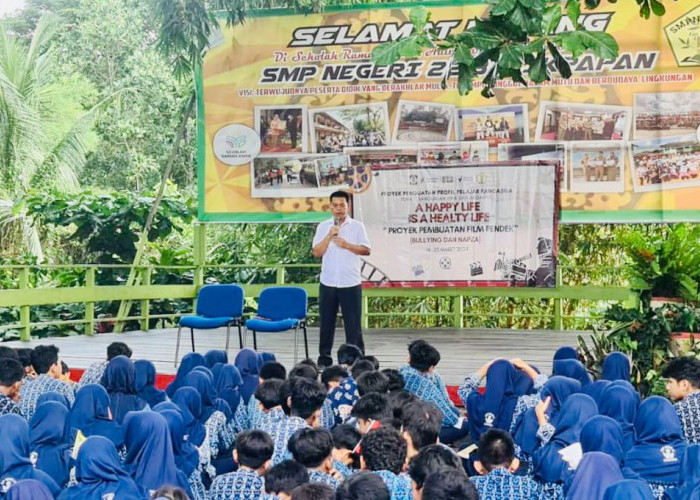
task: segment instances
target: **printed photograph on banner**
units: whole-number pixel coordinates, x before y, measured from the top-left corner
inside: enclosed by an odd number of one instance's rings
[[[473,142],[452,142],[424,143],[418,144],[418,161],[420,165],[427,166],[454,165],[466,162],[480,162],[489,160],[489,147],[488,142],[484,141]]]
[[[560,142],[541,142],[537,143],[526,143],[500,144],[498,147],[498,161],[519,160],[555,160],[559,161],[562,167],[562,176],[560,186],[560,191],[568,191],[568,173],[566,151],[565,144]]]
[[[387,103],[383,102],[314,109],[309,111],[311,130],[312,151],[319,153],[341,153],[345,147],[372,147],[385,146],[390,138],[389,131],[389,123]]]
[[[529,141],[528,118],[528,109],[526,104],[516,104],[458,109],[456,113],[457,131],[457,139],[461,141],[487,141],[491,149],[495,152],[498,145],[504,143],[520,143]]]
[[[631,142],[629,150],[630,164],[635,192],[667,190],[696,186],[700,186],[700,145],[695,134],[681,136],[660,138]]]
[[[624,159],[625,149],[623,143],[599,142],[571,142],[568,146],[569,151],[570,191],[577,193],[620,192],[625,192],[624,177]]]
[[[334,155],[316,159],[319,184],[319,188],[333,188],[332,190],[343,188],[347,188],[349,183],[349,158],[344,155]]]
[[[628,140],[632,117],[632,108],[624,106],[604,105],[599,105],[584,103],[541,101],[539,111],[535,141],[591,141],[614,140]]]
[[[397,144],[413,144],[417,142],[444,142],[451,140],[454,111],[454,106],[430,102],[407,101],[399,100],[394,125],[392,143]]]
[[[255,198],[311,197],[317,196],[319,189],[319,175],[316,160],[320,159],[318,155],[300,155],[284,154],[278,155],[259,156],[251,164],[251,196]]]
[[[261,154],[295,153],[307,152],[308,118],[305,105],[279,105],[277,106],[259,106],[255,108],[255,129],[261,138]]]
[[[700,91],[693,92],[674,92],[646,93],[634,94],[634,139],[647,139],[690,134],[696,131],[700,125]]]
[[[387,146],[385,147],[363,148],[345,148],[344,155],[349,156],[349,164],[354,167],[364,166],[365,167],[370,167],[374,165],[398,165],[405,166],[416,165],[418,162],[418,150],[417,146]]]

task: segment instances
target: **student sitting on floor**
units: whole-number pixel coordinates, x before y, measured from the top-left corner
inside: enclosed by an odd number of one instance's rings
[[[442,427],[440,438],[441,442],[448,444],[466,436],[468,432],[468,427],[464,420],[460,418],[459,411],[451,401],[444,383],[439,374],[435,369],[440,360],[440,354],[434,347],[423,340],[417,340],[410,343],[408,348],[409,354],[409,366],[403,366],[400,370],[405,382],[405,388],[420,398],[436,405],[443,414]]]
[[[423,494],[422,498],[426,500],[478,500],[479,497],[476,489],[465,474],[456,474],[451,470],[444,470],[427,476],[423,489]]]
[[[19,408],[24,416],[29,422],[36,408],[38,399],[41,395],[47,392],[57,392],[65,396],[72,406],[75,396],[72,387],[68,384],[60,379],[62,372],[62,368],[59,356],[59,351],[57,347],[52,345],[42,345],[35,347],[32,353],[32,363],[38,375],[36,379],[24,380],[20,390]]]
[[[338,489],[336,493],[336,500],[390,500],[390,493],[387,486],[380,477],[370,472],[364,471],[356,474],[344,482]]]
[[[357,347],[347,344],[342,344],[338,350],[338,364],[342,367],[347,368],[351,368],[351,375],[342,380],[338,386],[329,391],[329,400],[331,404],[335,422],[336,425],[347,423],[350,417],[350,413],[352,408],[359,398],[356,384],[356,380],[362,373],[374,370],[374,365],[370,362],[366,360],[361,360],[362,353]]]
[[[370,431],[380,421],[388,416],[388,399],[386,395],[371,393],[359,399],[352,409],[351,416],[356,419],[358,429],[363,435]]]
[[[532,479],[528,477],[514,475],[520,464],[519,460],[515,457],[515,449],[513,441],[508,433],[499,429],[492,429],[481,435],[478,447],[478,459],[474,465],[480,476],[471,478],[479,493],[479,500],[498,500],[507,498],[511,500],[528,500],[532,498],[539,498],[541,491],[540,485]]]
[[[442,425],[442,415],[439,409],[433,404],[429,402],[421,400],[417,400],[406,405],[403,410],[401,420],[402,434],[407,444],[407,462],[409,462],[424,448],[435,444],[438,440]]]
[[[390,368],[387,368],[380,371],[389,378],[389,392],[392,393],[401,390],[405,389],[405,381],[399,370]]]
[[[298,486],[309,482],[309,474],[307,468],[293,460],[286,460],[268,469],[265,478],[265,491],[273,498],[283,500],[290,500],[292,491]]]
[[[258,427],[263,426],[262,422],[269,422],[265,425],[269,425],[273,422],[279,421],[286,418],[283,408],[284,390],[285,383],[281,380],[277,379],[270,379],[262,383],[257,387],[254,398],[257,402],[258,407],[257,409],[261,416],[257,420]]]
[[[408,472],[411,479],[411,484],[413,495],[413,500],[422,500],[422,492],[426,478],[432,474],[444,470],[449,470],[456,474],[466,475],[462,466],[460,458],[449,448],[443,445],[437,444],[432,444],[420,450],[419,454],[410,461]]]
[[[252,430],[239,434],[236,438],[236,445],[233,455],[234,460],[240,465],[237,471],[218,476],[211,485],[209,496],[210,500],[225,500],[233,498],[243,498],[252,500],[264,498],[265,492],[265,481],[263,476],[270,465],[274,449],[274,443],[267,433],[256,430]]]
[[[412,500],[412,495],[409,477],[400,474],[404,465],[406,454],[406,444],[399,432],[390,427],[381,427],[366,433],[361,442],[361,464],[362,468],[373,472],[382,478],[391,493],[391,500]]]
[[[87,384],[99,384],[108,362],[117,356],[125,356],[131,359],[132,351],[124,342],[111,342],[107,348],[107,356],[106,360],[99,361],[92,364],[85,370],[75,388],[76,392],[77,391]]]
[[[370,372],[364,373],[357,379],[357,388],[359,396],[361,397],[369,393],[388,394],[389,390],[389,380],[387,376],[378,371],[374,371]]]
[[[18,360],[10,358],[0,358],[0,416],[8,414],[16,414],[22,416],[18,403],[20,395],[20,390],[25,372],[21,364]]]
[[[359,469],[359,456],[356,451],[361,440],[362,435],[358,429],[348,424],[342,424],[335,427],[332,432],[333,444],[333,464],[332,468],[337,471],[346,479],[356,473]]]
[[[329,486],[322,483],[307,483],[297,487],[292,491],[291,498],[293,500],[334,500],[337,492]]]
[[[666,383],[666,388],[670,398],[675,402],[675,409],[680,419],[685,439],[690,445],[700,443],[700,361],[689,356],[672,359],[663,370],[663,376],[668,379]]]
[[[340,485],[342,476],[332,468],[333,458],[333,440],[331,434],[327,430],[321,429],[305,428],[297,431],[289,440],[288,447],[294,459],[309,469],[309,481],[312,483],[323,483],[328,485],[335,489]]]

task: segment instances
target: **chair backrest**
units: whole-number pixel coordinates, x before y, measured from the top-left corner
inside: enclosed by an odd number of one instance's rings
[[[301,319],[306,318],[307,310],[307,293],[305,289],[298,287],[271,287],[263,290],[259,296],[257,316],[272,320],[279,320],[292,318]]]
[[[205,317],[242,317],[244,300],[244,293],[241,286],[233,284],[212,284],[203,286],[199,291],[197,295],[197,299],[196,314]]]

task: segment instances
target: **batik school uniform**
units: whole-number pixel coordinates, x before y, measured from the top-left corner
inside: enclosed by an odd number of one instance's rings
[[[337,489],[340,485],[341,481],[329,474],[316,470],[310,469],[308,470],[309,476],[309,482],[314,483],[322,483],[327,485],[333,488],[333,489]]]
[[[538,500],[542,494],[541,486],[531,478],[526,476],[515,476],[511,472],[504,468],[497,468],[485,475],[472,477],[471,480],[478,490],[480,500],[500,500],[504,499],[515,500]]]
[[[209,500],[227,500],[231,499],[242,500],[256,500],[266,498],[264,478],[255,471],[247,468],[241,468],[239,470],[219,476],[213,481],[209,493]]]
[[[76,392],[86,385],[89,384],[99,384],[103,374],[107,366],[108,362],[107,360],[94,363],[89,366],[82,375],[79,381],[75,386],[75,392]]]
[[[347,423],[351,418],[351,412],[352,408],[359,398],[356,382],[351,376],[342,380],[339,385],[330,391],[327,398],[330,402],[332,409],[335,422],[336,425]]]
[[[450,399],[445,385],[439,374],[435,370],[431,373],[422,373],[410,366],[402,366],[399,370],[404,380],[404,389],[414,394],[419,398],[434,404],[442,411],[443,415],[442,425],[445,427],[453,427],[458,423],[459,417],[459,412]]]
[[[350,467],[344,463],[336,459],[333,459],[333,468],[340,473],[343,477],[343,479],[347,479],[359,471]]]
[[[55,392],[63,394],[72,406],[75,399],[75,394],[69,384],[59,379],[55,379],[44,373],[35,378],[24,382],[20,390],[20,396],[19,407],[22,414],[28,421],[32,416],[36,408],[38,398],[42,395],[48,392]]]
[[[266,432],[270,435],[274,443],[274,452],[272,458],[272,465],[276,465],[286,459],[291,459],[291,454],[288,449],[288,441],[295,432],[301,429],[309,427],[308,423],[302,418],[295,416],[284,416],[280,418],[279,414],[275,414],[276,419],[270,418],[260,420],[259,430]]]
[[[412,490],[410,480],[407,476],[394,474],[393,472],[386,470],[382,470],[380,471],[372,471],[377,475],[381,477],[389,490],[391,500],[412,500]]]
[[[0,394],[0,416],[8,414],[15,414],[21,416],[23,415],[19,407],[13,400],[2,394]]]
[[[680,420],[684,437],[687,443],[692,444],[696,444],[700,443],[700,390],[685,397],[674,405],[675,410]]]
[[[321,422],[321,428],[331,431],[335,425],[335,418],[333,410],[333,406],[331,401],[327,396],[322,406],[320,418]]]

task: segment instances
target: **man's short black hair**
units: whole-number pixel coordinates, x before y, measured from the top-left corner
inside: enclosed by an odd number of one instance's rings
[[[668,378],[672,378],[678,381],[687,380],[695,389],[700,389],[700,361],[690,356],[684,356],[670,360],[664,368],[662,374],[663,377]]]
[[[478,500],[479,497],[477,489],[469,479],[466,474],[457,473],[453,470],[444,470],[432,474],[427,477],[424,483],[422,494],[423,498],[434,500]]]
[[[17,382],[21,381],[25,375],[25,371],[21,363],[17,359],[9,358],[2,358],[0,361],[0,385],[7,387],[11,386]]]
[[[370,361],[373,365],[375,370],[379,370],[380,366],[380,362],[379,362],[378,358],[372,355],[366,355],[361,358],[361,359]]]
[[[359,347],[351,344],[342,344],[337,351],[337,358],[338,364],[349,366],[353,365],[357,360],[361,358],[363,354]]]
[[[295,432],[288,441],[288,448],[295,460],[308,468],[314,468],[318,467],[332,454],[333,446],[333,440],[330,432],[324,429],[312,428],[304,428]]]
[[[401,471],[406,458],[407,448],[406,442],[401,436],[399,432],[391,427],[381,427],[365,434],[361,442],[361,455],[364,460],[367,469],[371,471],[376,471],[387,470],[398,475]]]
[[[335,500],[335,490],[329,485],[322,483],[307,483],[297,487],[291,492],[291,500]]]
[[[258,385],[255,392],[256,399],[262,404],[264,408],[268,410],[283,404],[284,396],[282,389],[284,382],[283,380],[275,379],[269,379]]]
[[[307,468],[293,460],[286,460],[269,469],[265,475],[265,489],[268,494],[273,494],[286,493],[288,496],[294,488],[298,486],[309,482],[309,476]]]
[[[404,389],[389,393],[389,412],[392,418],[403,420],[403,411],[406,406],[418,400],[418,397],[414,394]]]
[[[318,364],[312,359],[310,358],[305,358],[298,363],[300,365],[308,365],[314,368],[318,374],[320,371]]]
[[[10,358],[18,360],[20,359],[16,350],[7,346],[0,346],[0,358]]]
[[[420,372],[425,372],[432,367],[436,366],[440,360],[440,353],[434,347],[424,340],[420,339],[411,342],[408,347],[409,355],[409,365]]]
[[[515,449],[513,440],[508,432],[498,429],[491,429],[481,435],[478,445],[478,456],[479,460],[485,469],[489,472],[497,467],[508,467],[514,459],[515,453]]]
[[[107,360],[110,361],[115,357],[121,355],[131,358],[132,352],[128,345],[122,342],[112,342],[107,348]]]
[[[313,380],[318,380],[318,371],[311,366],[307,364],[300,363],[295,366],[290,370],[289,375],[289,379],[298,378],[305,378]]]
[[[354,380],[358,379],[361,374],[368,372],[375,371],[374,364],[369,360],[359,359],[361,360],[356,361],[351,368],[351,373]]]
[[[387,394],[389,390],[389,379],[382,373],[378,371],[373,371],[361,374],[356,381],[358,393],[360,397],[364,396],[366,394],[372,393]]]
[[[409,474],[411,478],[416,484],[419,489],[423,488],[425,480],[431,474],[444,470],[452,470],[464,473],[460,458],[449,448],[441,444],[432,444],[420,450],[420,453],[409,462]]]
[[[337,365],[333,365],[325,368],[321,374],[321,380],[324,385],[328,388],[330,382],[339,382],[348,377],[348,371],[341,366]]]
[[[414,447],[419,450],[425,447],[436,443],[442,426],[443,415],[440,409],[432,403],[422,400],[417,400],[404,407],[402,414],[402,426],[404,430],[411,438]]]
[[[385,394],[370,393],[358,399],[351,411],[351,416],[367,420],[381,420],[388,416],[388,399]]]
[[[355,426],[347,424],[336,425],[332,430],[333,446],[337,449],[341,449],[354,450],[361,439],[362,435],[358,429]]]
[[[321,408],[327,395],[325,388],[317,381],[306,378],[297,378],[292,382],[290,391],[291,405],[291,413],[304,419],[308,418]]]
[[[389,380],[389,391],[392,392],[396,391],[403,390],[405,386],[405,382],[403,377],[400,372],[396,369],[391,368],[387,368],[380,371],[385,374]]]
[[[40,345],[35,347],[31,355],[31,362],[37,374],[44,374],[48,372],[52,365],[56,364],[58,361],[58,353],[59,351],[57,347],[53,345]]]
[[[274,361],[268,361],[261,366],[259,373],[259,378],[265,380],[276,379],[285,380],[287,375],[286,368],[281,363]]]
[[[271,437],[265,432],[258,430],[250,430],[240,433],[236,437],[236,448],[239,464],[253,469],[257,469],[263,466],[272,456],[274,452],[274,443]]]
[[[389,489],[381,478],[376,474],[366,471],[361,471],[346,479],[343,483],[336,491],[336,500],[390,500],[391,496]]]
[[[31,360],[31,354],[34,350],[31,348],[17,348],[16,351],[19,361],[22,363],[23,367],[28,367],[33,366]]]
[[[347,192],[338,190],[339,191],[334,191],[329,197],[329,201],[332,201],[333,198],[344,198],[349,204],[350,202],[350,196]]]

